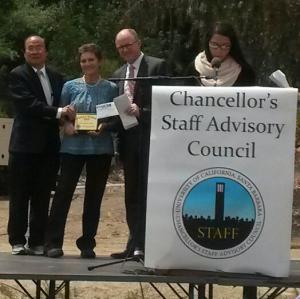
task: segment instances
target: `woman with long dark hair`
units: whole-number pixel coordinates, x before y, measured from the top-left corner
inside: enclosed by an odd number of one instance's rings
[[[217,22],[212,27],[206,34],[204,44],[204,50],[197,55],[194,63],[196,71],[202,76],[201,84],[205,86],[253,86],[255,83],[255,74],[252,68],[245,59],[240,47],[236,34],[233,28],[229,23]]]

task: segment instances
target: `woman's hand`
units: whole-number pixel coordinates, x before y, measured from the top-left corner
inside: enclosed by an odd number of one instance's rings
[[[88,131],[88,134],[92,136],[98,136],[106,129],[107,125],[106,123],[100,123],[96,131]]]
[[[65,122],[64,129],[64,133],[69,136],[76,134],[77,134],[77,131],[76,131],[73,123],[69,122]]]

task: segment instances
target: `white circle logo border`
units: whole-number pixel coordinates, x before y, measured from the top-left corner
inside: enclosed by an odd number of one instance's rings
[[[245,175],[233,169],[220,167],[214,167],[201,170],[193,175],[184,182],[178,191],[176,195],[173,207],[173,220],[176,231],[181,240],[185,245],[187,247],[195,253],[204,257],[215,259],[224,259],[233,257],[241,254],[250,248],[254,244],[261,234],[264,225],[265,215],[265,209],[262,197],[256,185]],[[194,241],[186,230],[183,221],[183,207],[185,199],[194,186],[204,180],[217,177],[224,178],[228,178],[235,181],[244,187],[248,192],[252,199],[255,210],[255,220],[253,228],[246,239],[239,244],[229,249],[215,250],[203,247]]]

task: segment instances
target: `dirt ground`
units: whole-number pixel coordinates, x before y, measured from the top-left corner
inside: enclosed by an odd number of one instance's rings
[[[110,255],[110,253],[123,250],[128,236],[128,232],[125,219],[124,206],[124,188],[122,182],[114,177],[111,177],[104,196],[101,211],[101,220],[98,231],[96,253],[98,255]],[[143,298],[160,298],[148,284],[129,283],[77,282],[71,282],[71,298],[103,299],[114,298],[126,299]],[[76,190],[68,218],[65,236],[64,248],[65,255],[72,254],[79,255],[80,253],[75,244],[75,240],[79,235],[81,231],[81,218],[84,188],[80,185]],[[300,244],[299,240],[300,234],[300,174],[300,167],[296,166],[295,189],[295,193],[293,217],[293,239],[292,246],[297,249]],[[0,252],[8,252],[11,250],[7,240],[6,228],[8,215],[8,202],[5,197],[0,198]],[[241,298],[242,294],[242,288],[238,287],[229,287],[215,286],[214,291],[214,298],[221,299],[234,299]],[[20,299],[25,297],[12,289],[18,287],[14,281],[2,281],[0,283],[0,298],[11,298]],[[157,285],[166,298],[177,298],[166,285],[159,284]],[[294,289],[290,289],[279,298],[294,299],[298,295],[298,291]],[[298,250],[293,250],[292,254],[300,257]],[[300,160],[300,154],[296,154],[297,161]],[[177,291],[184,297],[184,295],[177,287]],[[260,288],[259,293],[262,294],[265,290]],[[143,292],[141,291],[142,286]]]

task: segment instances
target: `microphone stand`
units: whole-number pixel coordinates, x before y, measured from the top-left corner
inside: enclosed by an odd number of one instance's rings
[[[135,81],[154,80],[180,80],[193,79],[200,83],[202,86],[201,79],[211,79],[211,77],[203,76],[199,75],[201,76],[178,76],[174,77],[168,76],[151,76],[145,77],[125,78],[108,78],[109,81]],[[126,257],[126,258],[115,261],[105,263],[93,266],[89,266],[87,270],[91,271],[95,269],[104,267],[117,264],[123,263],[129,261],[134,261],[139,262],[143,264],[143,260],[141,257],[137,256],[134,256],[130,257]]]
[[[222,62],[220,58],[219,57],[216,57],[212,58],[211,62],[211,66],[212,66],[215,72],[215,76],[214,78],[215,82],[214,87],[218,86],[217,85],[218,75],[219,67],[220,67]]]
[[[218,73],[219,69],[217,66],[215,69],[215,77],[214,78],[215,82],[214,87],[217,87]]]
[[[97,268],[100,268],[108,266],[117,264],[124,263],[128,261],[132,261],[141,262],[139,263],[143,264],[143,260],[139,257],[137,256],[133,256],[131,257],[125,258],[120,260],[109,262],[106,263],[93,266],[89,266],[88,269],[90,271],[91,271]]]
[[[201,79],[211,79],[211,77],[201,75],[201,76],[161,76],[152,76],[144,77],[126,78],[108,78],[109,81],[130,81],[134,80],[134,81],[153,80],[176,80],[193,79],[201,82]]]

